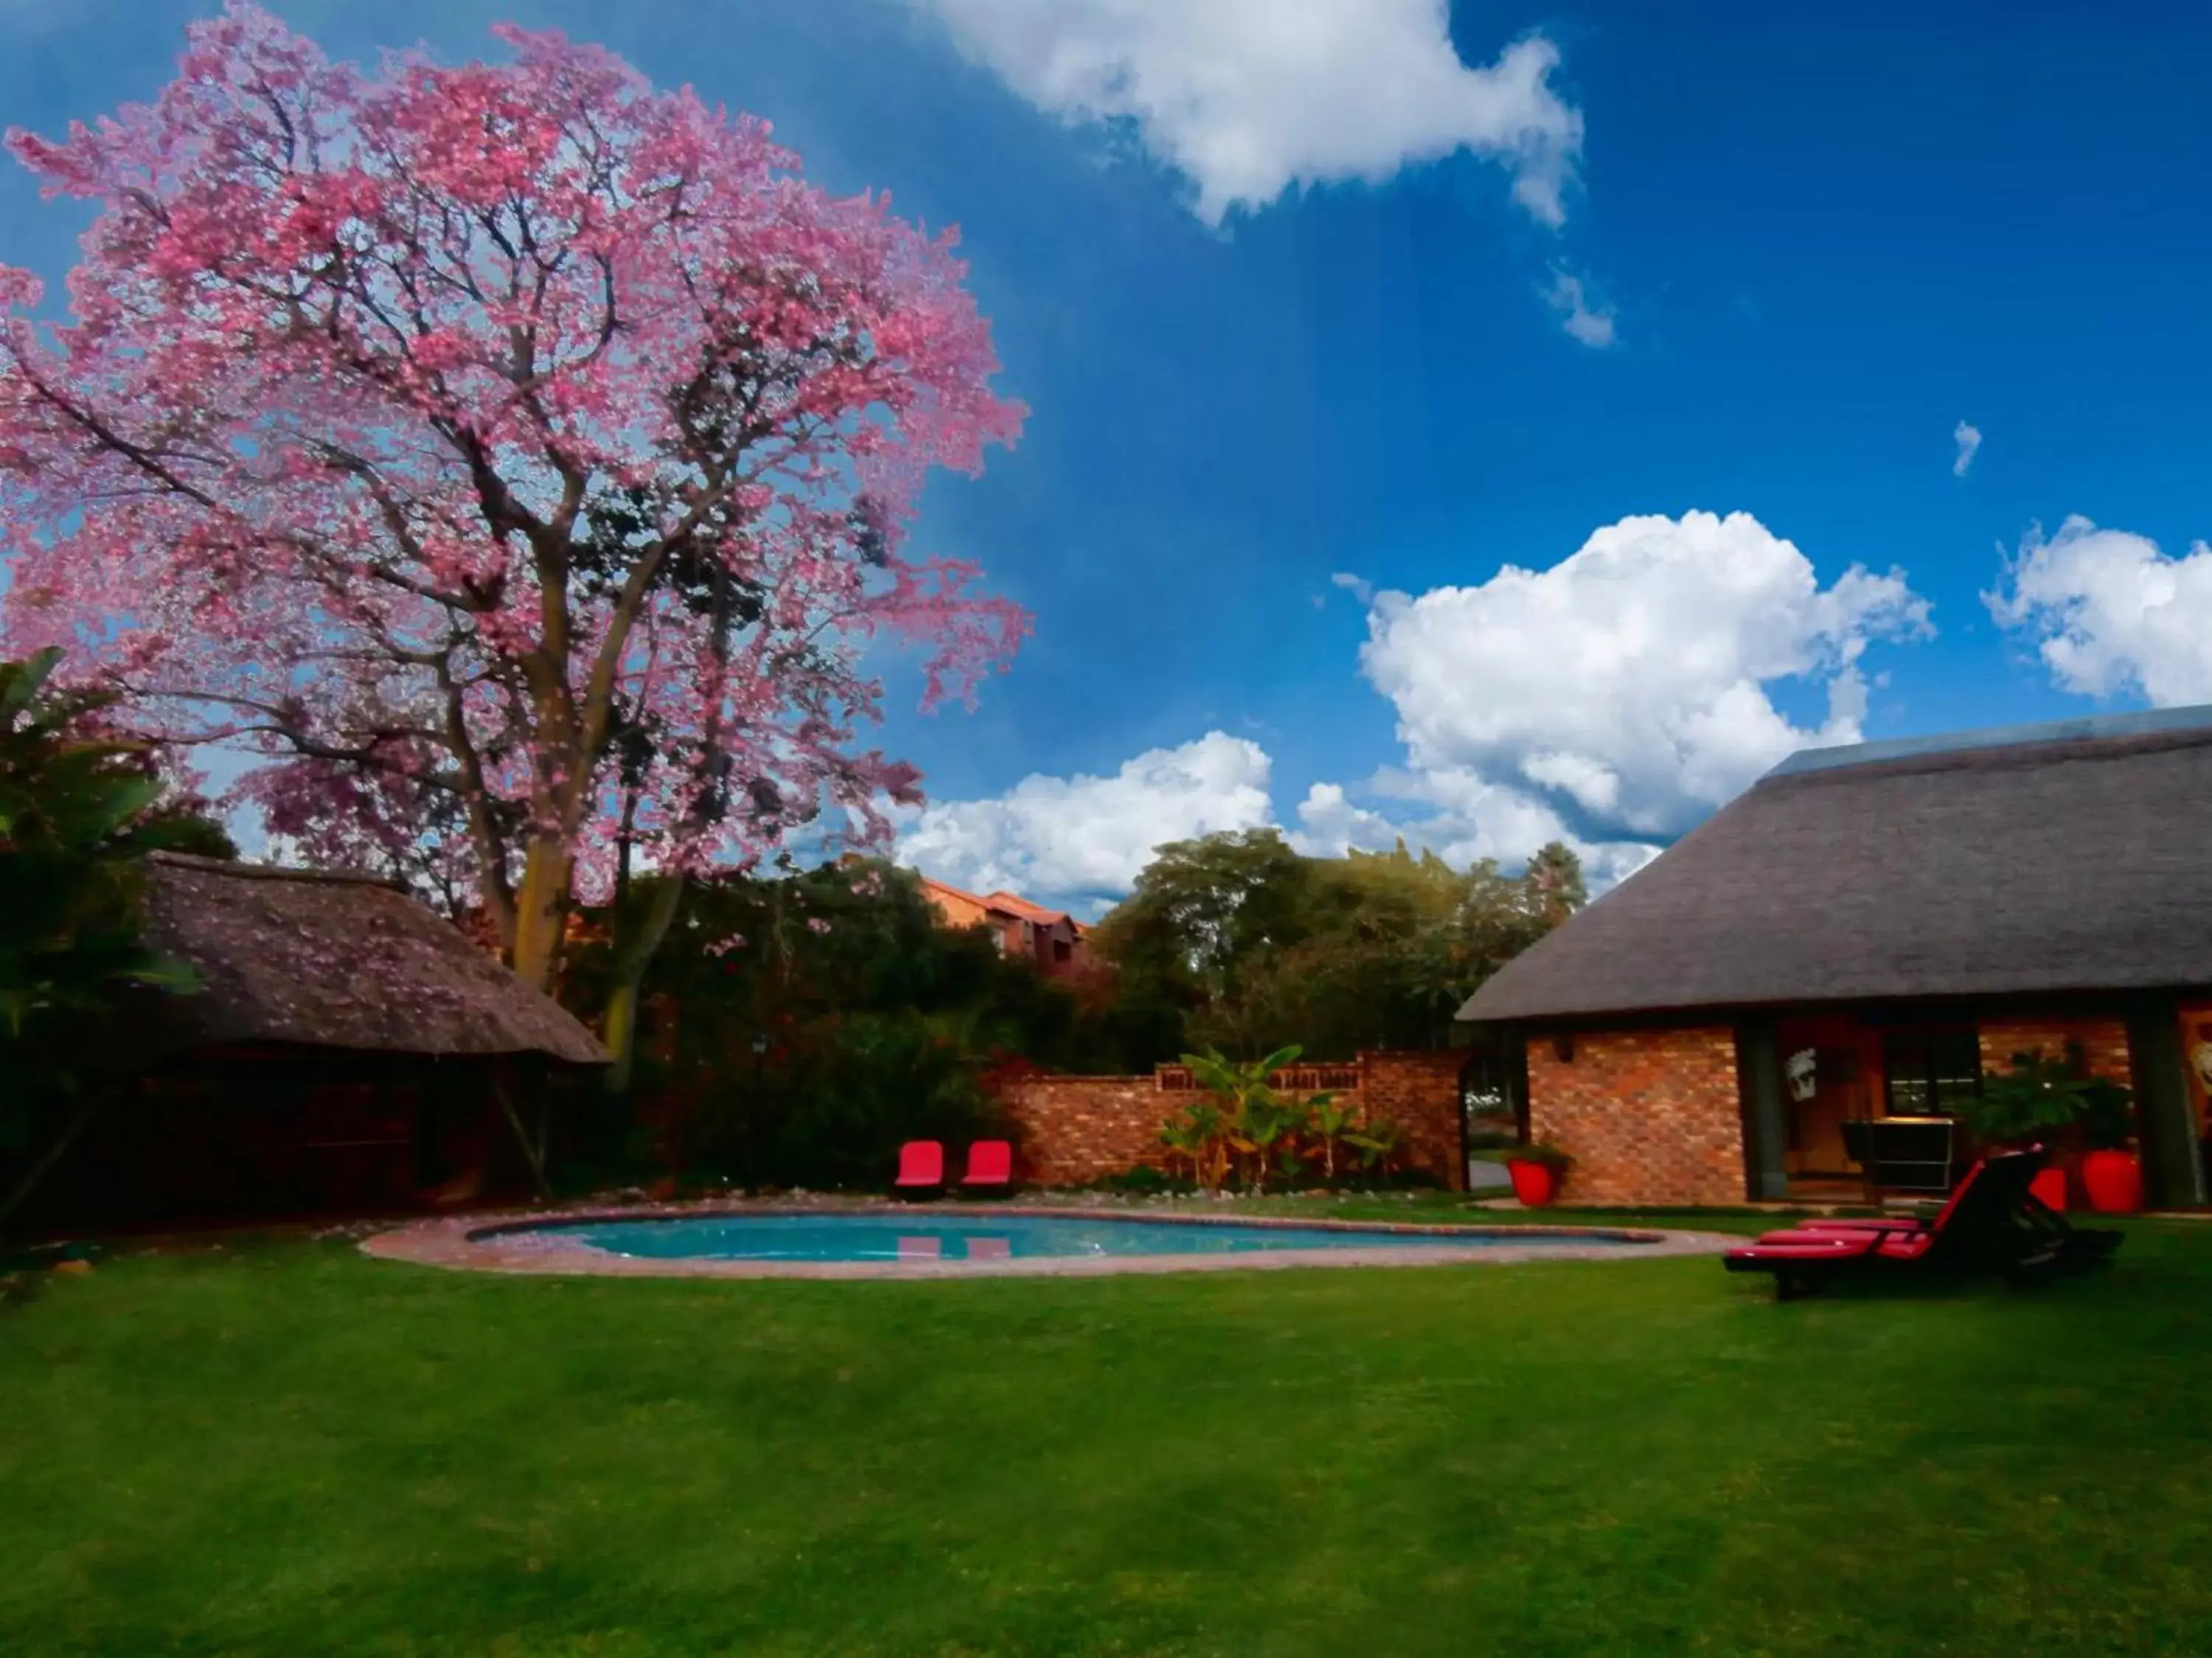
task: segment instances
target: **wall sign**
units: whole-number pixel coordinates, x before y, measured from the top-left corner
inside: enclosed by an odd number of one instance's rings
[[[1790,1054],[1785,1061],[1785,1077],[1790,1099],[1796,1103],[1808,1103],[1814,1100],[1817,1092],[1816,1055],[1814,1049],[1807,1048]]]

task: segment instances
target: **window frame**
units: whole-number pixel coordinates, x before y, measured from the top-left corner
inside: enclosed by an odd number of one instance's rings
[[[1978,1027],[1973,1024],[1946,1023],[1887,1027],[1881,1033],[1882,1103],[1884,1117],[1957,1119],[1961,1113],[1956,1102],[1962,1097],[1979,1097],[1982,1084]],[[1901,1081],[1921,1090],[1920,1102],[1910,1108],[1900,1109],[1898,1095]],[[1917,1049],[1920,1062],[1916,1074],[1896,1064],[1899,1050]],[[1947,1054],[1945,1045],[1954,1043],[1960,1047]]]

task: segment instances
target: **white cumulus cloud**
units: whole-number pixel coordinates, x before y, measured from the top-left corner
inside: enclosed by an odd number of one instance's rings
[[[1340,857],[1347,850],[1388,850],[1406,832],[1382,814],[1354,804],[1341,784],[1331,783],[1313,783],[1297,809],[1298,827],[1288,837],[1295,848],[1310,856]]]
[[[1953,468],[1954,476],[1964,477],[1968,471],[1983,441],[1983,435],[1979,429],[1962,419],[1955,426],[1954,435],[1956,450]]]
[[[1362,669],[1396,710],[1402,756],[1358,783],[1314,783],[1284,823],[1271,801],[1269,756],[1255,744],[1214,731],[1194,742],[1138,756],[1111,777],[1028,777],[1000,799],[933,805],[909,822],[898,855],[928,873],[978,887],[1004,887],[1067,902],[1123,894],[1160,843],[1221,830],[1283,826],[1294,846],[1315,856],[1389,849],[1398,838],[1462,868],[1486,857],[1510,869],[1553,839],[1577,850],[1595,891],[1631,875],[1680,834],[1796,748],[1859,741],[1867,695],[1862,661],[1869,643],[1929,633],[1928,607],[1898,571],[1879,576],[1856,565],[1825,586],[1805,554],[1747,514],[1630,517],[1595,531],[1580,548],[1542,570],[1509,566],[1480,585],[1372,594]],[[1790,683],[1826,701],[1822,717],[1800,724],[1774,698]],[[1346,574],[1335,585],[1358,595],[1365,583]],[[2203,579],[2212,581],[2212,553],[2199,550]]]
[[[1677,833],[1732,796],[1781,758],[1802,747],[1859,741],[1867,692],[1859,661],[1869,641],[1927,632],[1927,606],[1897,572],[1878,576],[1856,565],[1825,588],[1807,557],[1748,515],[1691,512],[1680,518],[1632,516],[1595,531],[1578,550],[1546,570],[1507,567],[1480,585],[1377,596],[1362,659],[1368,678],[1397,708],[1410,791],[1480,816],[1483,790],[1505,790],[1486,809],[1509,809],[1508,798],[1563,810],[1625,842]],[[1826,717],[1815,726],[1798,726],[1777,706],[1769,691],[1787,681],[1806,682],[1826,692]]]
[[[1595,350],[1613,345],[1616,338],[1614,311],[1594,299],[1584,279],[1561,268],[1554,268],[1551,284],[1545,291],[1547,301],[1561,317],[1563,330],[1579,343]]]
[[[2200,540],[2184,555],[2167,556],[2148,537],[2101,527],[2079,515],[2069,517],[2052,538],[2032,532],[2005,570],[1999,588],[1983,596],[1996,620],[2033,643],[2059,686],[2083,695],[2139,694],[2156,707],[2212,702],[2212,549]]]
[[[1070,120],[1105,122],[1131,128],[1148,151],[1194,183],[1197,214],[1217,225],[1234,209],[1264,209],[1296,185],[1388,179],[1401,169],[1466,150],[1507,168],[1516,198],[1540,222],[1557,226],[1582,146],[1583,119],[1550,85],[1559,52],[1540,34],[1518,40],[1486,66],[1463,64],[1450,40],[1449,0],[908,0],[940,21],[957,43],[1040,109]]]
[[[1124,763],[1112,777],[1031,775],[996,798],[933,803],[912,816],[898,838],[897,859],[934,877],[979,891],[1007,890],[1036,899],[1073,899],[1125,893],[1159,844],[1218,832],[1263,826],[1273,821],[1268,755],[1255,742],[1215,731],[1177,747],[1152,750]]]

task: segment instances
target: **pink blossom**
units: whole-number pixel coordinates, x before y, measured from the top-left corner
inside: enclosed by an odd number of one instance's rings
[[[317,857],[394,860],[504,916],[528,858],[568,873],[575,896],[605,898],[624,847],[670,871],[754,861],[797,823],[842,814],[864,844],[887,832],[880,802],[919,800],[918,773],[859,744],[885,694],[862,654],[883,638],[918,646],[922,703],[969,699],[1025,637],[1029,619],[961,563],[908,552],[921,486],[935,467],[969,473],[1018,434],[1024,411],[992,388],[999,368],[948,233],[933,237],[893,216],[884,196],[836,199],[806,184],[763,123],[654,88],[614,56],[551,34],[501,28],[511,61],[449,66],[399,53],[373,75],[337,63],[252,4],[191,26],[177,78],[155,101],[49,138],[14,131],[9,146],[46,189],[94,204],[64,326],[35,326],[36,281],[0,265],[0,552],[14,558],[0,646],[68,645],[70,674],[125,692],[131,728],[179,755],[227,739],[267,761],[240,789]],[[624,770],[619,728],[646,735]]]

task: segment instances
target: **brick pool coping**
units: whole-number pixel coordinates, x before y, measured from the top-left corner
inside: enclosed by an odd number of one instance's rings
[[[371,1257],[423,1265],[509,1274],[609,1277],[828,1279],[919,1279],[1085,1276],[1332,1266],[1357,1267],[1506,1264],[1539,1260],[1636,1260],[1718,1253],[1744,1240],[1725,1234],[1633,1228],[1461,1225],[1275,1216],[1199,1216],[1100,1208],[951,1204],[803,1205],[788,1204],[707,1203],[583,1207],[531,1214],[442,1217],[371,1235],[359,1245]],[[1413,1246],[1257,1252],[1240,1254],[1046,1258],[882,1262],[816,1262],[634,1258],[600,1252],[542,1228],[577,1223],[827,1214],[889,1217],[1050,1217],[1099,1221],[1494,1239],[1534,1236],[1588,1239],[1587,1243],[1489,1243],[1465,1253]]]

